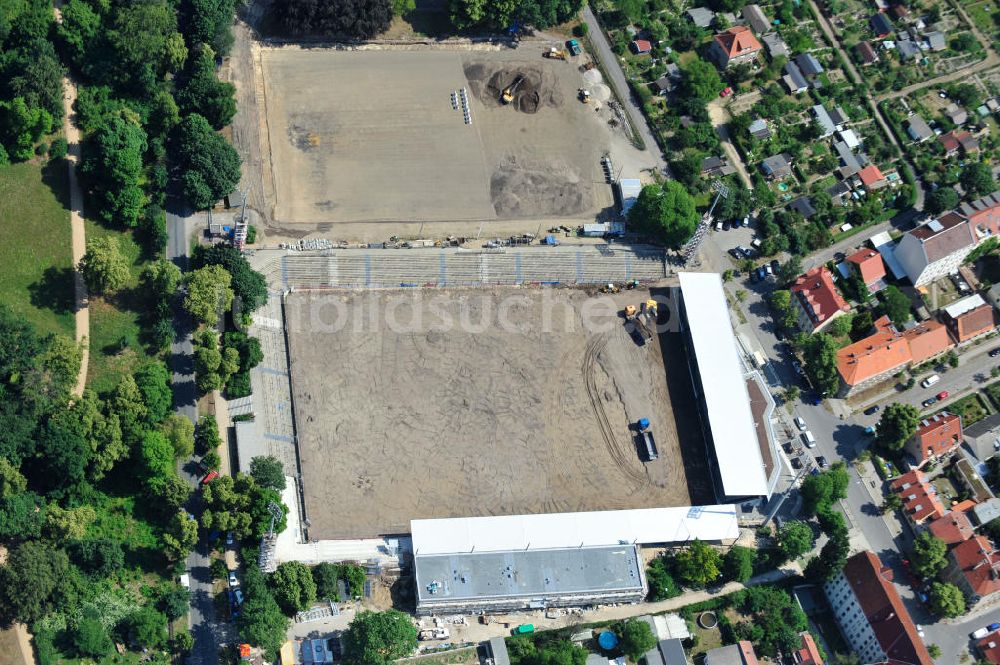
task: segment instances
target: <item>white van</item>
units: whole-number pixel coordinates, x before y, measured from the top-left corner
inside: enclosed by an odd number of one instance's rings
[[[920,383],[923,388],[928,388],[934,385],[940,381],[940,376],[936,374],[929,377]]]
[[[802,417],[796,417],[794,420],[795,424],[800,431],[806,431],[807,427],[806,423]]]
[[[805,444],[807,448],[814,448],[816,445],[816,441],[814,436],[808,429],[801,434],[801,437]]]

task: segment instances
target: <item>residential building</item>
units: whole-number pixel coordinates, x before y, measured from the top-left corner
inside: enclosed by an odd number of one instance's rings
[[[710,48],[710,55],[722,69],[740,64],[754,62],[763,47],[747,26],[735,26],[725,31],[715,35]]]
[[[905,34],[897,43],[897,51],[902,62],[906,62],[917,59],[921,52],[919,46]]]
[[[795,62],[802,74],[806,79],[811,81],[820,74],[824,72],[824,68],[812,53],[802,53],[795,57]]]
[[[956,155],[960,152],[967,155],[973,155],[978,153],[980,149],[978,140],[969,131],[957,129],[941,135],[938,139],[945,151],[946,156],[950,157]]]
[[[954,346],[948,334],[946,326],[939,321],[931,319],[923,322],[903,331],[902,336],[907,342],[910,351],[911,361],[914,365],[919,365],[948,351]]]
[[[852,191],[849,185],[845,181],[840,181],[835,183],[826,190],[831,197],[832,203],[839,205],[845,205],[848,200]]]
[[[965,256],[977,243],[968,219],[954,211],[943,215],[938,219],[927,222],[904,234],[894,250],[895,257],[903,267],[914,286],[922,286],[957,270]]]
[[[682,73],[679,67],[676,63],[667,63],[664,75],[657,79],[654,84],[660,93],[672,92],[679,84],[682,79]]]
[[[842,632],[854,651],[864,663],[886,662],[895,664],[904,663],[912,665],[934,665],[910,615],[892,583],[892,569],[883,565],[875,553],[864,551],[849,558],[842,572],[824,584],[824,590]]]
[[[780,35],[776,32],[771,32],[760,36],[769,57],[773,59],[780,56],[788,56],[791,51]]]
[[[685,13],[689,19],[695,25],[700,28],[707,29],[712,25],[715,17],[715,12],[705,7],[695,7],[687,10]]]
[[[914,114],[908,118],[907,125],[907,132],[911,139],[917,142],[923,142],[934,136],[934,132],[920,115]]]
[[[810,218],[817,212],[810,197],[806,196],[800,196],[788,204],[789,209],[794,210],[803,216],[803,218],[808,220]]]
[[[820,129],[820,134],[818,138],[822,139],[833,135],[836,130],[836,127],[827,110],[823,105],[814,105],[811,110],[816,123]]]
[[[959,489],[964,491],[972,500],[979,504],[985,503],[995,498],[993,493],[967,457],[959,456],[952,466],[954,479]]]
[[[964,437],[966,446],[978,460],[982,462],[1000,452],[1000,412],[989,416],[984,419],[970,425],[964,430]]]
[[[744,640],[734,644],[709,650],[705,654],[703,665],[760,665],[752,645],[749,641]]]
[[[854,153],[844,141],[834,141],[832,147],[840,160],[841,166],[838,171],[843,179],[850,178],[859,172],[863,167],[863,163],[860,157]]]
[[[985,661],[996,665],[1000,665],[1000,631],[993,631],[976,642],[976,648]]]
[[[842,385],[840,393],[844,396],[876,384],[909,365],[913,359],[906,339],[894,330],[888,317],[883,316],[874,323],[876,330],[874,334],[838,350],[837,355],[837,363]]]
[[[912,459],[915,466],[920,469],[929,462],[938,460],[955,452],[962,442],[962,424],[960,416],[945,411],[923,419],[919,424],[915,433],[905,444],[905,449]]]
[[[995,498],[991,498],[984,501],[979,502],[972,506],[970,510],[974,526],[983,526],[1000,517],[1000,499]]]
[[[823,665],[823,661],[820,655],[819,650],[812,635],[807,631],[803,631],[799,633],[801,643],[801,647],[797,650],[793,652],[793,662],[796,665]]]
[[[786,178],[791,175],[791,156],[786,153],[781,153],[764,159],[761,164],[761,170],[768,179],[775,180]]]
[[[963,592],[971,608],[983,603],[987,604],[1000,597],[1000,551],[996,551],[989,539],[982,535],[974,535],[973,537],[953,547],[948,553],[948,564],[941,574],[941,578],[958,586]]]
[[[947,49],[947,45],[945,35],[939,31],[926,32],[924,36],[928,47],[932,51],[939,52]]]
[[[956,342],[962,343],[989,332],[993,330],[996,326],[993,306],[986,302],[980,294],[974,294],[954,302],[943,309],[945,323]]]
[[[761,140],[767,140],[771,135],[767,120],[761,118],[757,118],[750,123],[748,130],[752,137]]]
[[[719,176],[732,175],[737,170],[730,164],[726,158],[718,156],[709,156],[704,159],[702,163],[701,172],[703,176]]]
[[[965,124],[968,119],[967,111],[963,108],[954,103],[951,103],[945,108],[944,113],[954,124],[960,126]]]
[[[759,5],[755,4],[750,4],[743,7],[741,14],[753,30],[759,35],[763,35],[771,31],[772,28],[771,23]]]
[[[879,61],[879,57],[872,45],[869,41],[865,40],[858,43],[856,47],[857,53],[861,60],[863,65],[869,65]]]
[[[638,55],[651,53],[652,45],[650,41],[643,39],[636,39],[630,43],[630,49],[632,53]]]
[[[934,520],[944,515],[945,509],[937,494],[936,488],[928,482],[925,474],[917,468],[892,480],[889,487],[902,500],[904,513],[914,525],[919,525],[930,520]]]
[[[873,33],[877,39],[882,39],[893,33],[893,28],[890,19],[884,14],[878,13],[871,17],[869,23]]]
[[[996,191],[970,203],[963,203],[955,211],[968,219],[977,240],[981,241],[990,236],[998,235],[1000,231],[1000,191]]]
[[[675,638],[661,640],[658,642],[657,646],[647,652],[644,656],[646,665],[690,665],[683,647],[683,640]]]
[[[849,120],[849,116],[843,107],[839,106],[836,106],[832,109],[828,111],[831,119],[834,123],[838,131],[844,131],[844,126]]]
[[[806,332],[819,332],[837,317],[850,310],[850,306],[839,293],[834,283],[832,274],[824,265],[799,276],[790,288],[793,306],[797,308],[797,321],[800,329]]]
[[[934,536],[945,542],[949,546],[963,542],[973,536],[974,528],[966,512],[953,509],[945,515],[934,520],[927,525],[928,531]]]
[[[782,81],[791,94],[800,94],[808,89],[809,83],[797,65],[793,60],[785,64],[784,70],[785,74],[782,78]]]
[[[860,170],[857,174],[866,190],[869,191],[876,191],[888,185],[888,181],[876,165],[872,164]]]
[[[886,268],[880,253],[872,249],[864,248],[849,255],[845,259],[872,294],[885,287]]]

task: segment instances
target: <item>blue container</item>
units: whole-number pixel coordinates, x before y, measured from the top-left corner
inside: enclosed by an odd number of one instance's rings
[[[650,424],[649,420],[645,418],[641,418],[638,422],[639,428],[642,430],[648,429]]]
[[[598,637],[598,643],[601,648],[606,651],[612,651],[618,646],[619,640],[616,634],[610,631],[604,631]]]

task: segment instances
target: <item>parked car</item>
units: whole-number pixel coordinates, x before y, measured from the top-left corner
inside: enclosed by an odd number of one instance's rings
[[[719,95],[724,98],[727,97],[732,94],[733,90],[732,87],[728,86],[720,92]]]
[[[987,626],[987,630],[991,632],[998,630],[1000,630],[1000,623],[996,622],[992,623]]]
[[[979,628],[970,634],[970,637],[975,640],[978,640],[986,636],[990,631],[986,628]]]
[[[791,462],[792,468],[797,470],[801,469],[803,465],[800,457],[792,457]]]
[[[866,415],[873,415],[879,411],[880,409],[880,405],[874,405],[870,407],[866,409],[862,412]]]
[[[869,426],[864,429],[866,435],[872,435],[876,434],[877,428],[874,426]]]
[[[722,222],[722,231],[726,231],[730,230],[730,221],[727,220]]]
[[[234,543],[234,536],[233,532],[229,531],[226,535],[226,545],[231,547]]]
[[[950,395],[949,391],[943,391],[939,393],[936,396],[938,400],[943,400],[949,397]]]
[[[218,471],[211,471],[202,478],[201,483],[202,485],[206,485],[219,476]]]
[[[802,417],[797,417],[793,420],[800,431],[806,431],[807,427],[806,423]]]
[[[739,247],[735,247],[728,250],[728,252],[731,256],[737,260],[742,258],[742,253]]]
[[[770,266],[773,272],[776,274],[778,273],[780,267],[780,263],[777,259],[770,261]]]
[[[234,590],[234,595],[235,601],[238,606],[242,605],[244,601],[243,595],[241,590],[238,588]]]
[[[987,354],[991,357],[995,357],[999,355],[1000,355],[1000,347],[993,349]]]
[[[926,408],[931,406],[937,402],[939,401],[937,397],[932,397],[927,399],[922,402],[922,406]]]
[[[750,217],[751,216],[747,215],[742,219],[742,226],[745,227],[749,227],[750,223]]]
[[[940,381],[940,377],[938,374],[934,374],[921,382],[921,387],[927,388],[935,384]]]
[[[807,448],[814,448],[816,445],[816,440],[813,434],[808,429],[800,434],[800,436],[804,443]]]
[[[239,580],[235,571],[230,571],[228,577],[228,582],[230,587],[235,587],[239,586]]]
[[[825,456],[819,456],[815,458],[817,463],[820,468],[828,468],[829,464]]]

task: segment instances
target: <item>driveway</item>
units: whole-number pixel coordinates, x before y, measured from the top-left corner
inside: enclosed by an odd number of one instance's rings
[[[707,106],[710,121],[719,137],[721,144],[729,163],[733,165],[744,184],[748,189],[753,189],[751,178],[742,159],[731,140],[729,132],[728,123],[731,118],[724,99],[720,98],[710,102]]]

